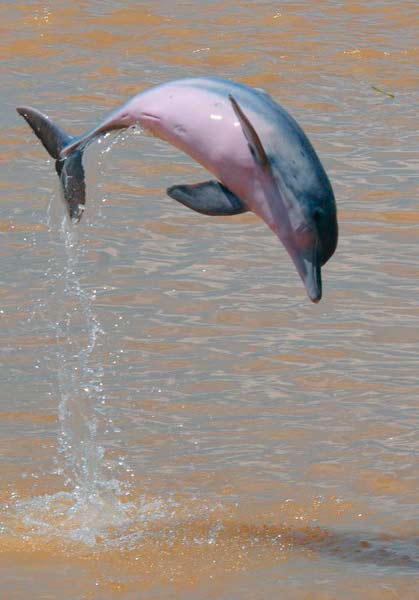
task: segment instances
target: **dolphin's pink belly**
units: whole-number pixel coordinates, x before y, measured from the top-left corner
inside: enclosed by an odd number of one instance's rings
[[[131,114],[135,114],[141,126],[154,135],[168,142],[190,156],[212,173],[235,194],[247,202],[251,202],[248,190],[252,190],[255,172],[254,163],[239,123],[228,98],[223,98],[209,91],[190,88],[184,85],[173,84],[155,88],[134,98],[126,107]]]

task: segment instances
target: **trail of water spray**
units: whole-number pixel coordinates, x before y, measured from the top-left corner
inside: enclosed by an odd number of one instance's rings
[[[134,503],[128,499],[132,485],[127,480],[127,475],[132,476],[132,471],[121,455],[116,462],[107,457],[101,441],[103,435],[115,431],[106,404],[107,398],[104,392],[105,364],[112,354],[106,350],[106,336],[94,307],[96,292],[83,283],[83,273],[87,264],[86,228],[73,227],[62,215],[62,208],[52,196],[48,207],[46,223],[52,252],[44,276],[49,289],[45,299],[39,299],[29,319],[44,322],[55,340],[53,351],[45,352],[45,361],[53,375],[55,392],[58,403],[58,451],[53,459],[55,464],[54,473],[64,480],[65,489],[55,493],[15,501],[16,515],[22,519],[33,535],[61,536],[91,545],[117,543],[122,541],[131,523],[142,517],[147,502],[140,500]]]
[[[96,544],[98,534],[103,540],[104,528],[126,522],[132,509],[129,503],[121,503],[121,497],[128,494],[128,484],[117,479],[117,475],[105,459],[104,449],[100,442],[101,435],[110,425],[104,391],[104,366],[105,346],[104,331],[94,308],[96,293],[82,284],[82,276],[87,247],[77,228],[73,228],[66,218],[60,218],[59,234],[60,242],[50,260],[46,275],[50,285],[50,297],[43,306],[44,316],[55,337],[55,348],[49,363],[54,365],[58,403],[59,430],[58,435],[58,452],[55,458],[55,473],[64,478],[65,491],[31,501],[36,514],[45,512],[45,519],[42,515],[39,523],[33,516],[29,506],[25,506],[25,513],[32,524],[36,521],[37,529],[50,531],[51,527],[48,523],[48,514],[57,510],[62,514],[61,528],[66,535],[90,545]],[[56,236],[57,227],[50,202],[47,217],[47,225],[51,236]]]
[[[64,302],[71,301],[65,309],[62,318],[56,322],[56,328],[58,369],[57,374],[60,397],[59,407],[60,437],[60,449],[66,460],[67,466],[67,484],[72,486],[76,495],[81,502],[92,501],[98,494],[104,478],[102,471],[103,449],[97,440],[98,426],[97,406],[106,401],[103,392],[103,364],[94,354],[99,338],[104,332],[92,307],[93,295],[82,289],[80,281],[80,260],[84,252],[82,245],[78,243],[77,234],[63,219],[60,233],[64,243],[66,255],[66,266],[64,272]],[[74,340],[75,332],[87,340]]]

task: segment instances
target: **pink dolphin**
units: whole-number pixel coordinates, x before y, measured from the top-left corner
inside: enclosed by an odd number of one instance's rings
[[[85,201],[85,189],[82,155],[85,148],[92,140],[111,131],[138,125],[189,155],[218,179],[197,184],[172,186],[167,191],[169,196],[198,212],[209,215],[232,215],[250,210],[262,218],[282,242],[292,259],[312,301],[319,302],[322,293],[321,268],[334,253],[337,243],[338,231],[335,200],[330,182],[312,145],[296,121],[265,92],[237,83],[214,78],[188,78],[155,86],[135,96],[111,114],[94,129],[79,137],[69,136],[38,111],[28,107],[17,107],[18,113],[24,117],[54,159],[71,218],[76,221],[82,217]]]

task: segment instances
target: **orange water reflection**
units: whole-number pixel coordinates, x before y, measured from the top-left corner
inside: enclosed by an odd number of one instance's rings
[[[417,599],[419,569],[418,520],[418,286],[419,222],[417,202],[418,9],[415,2],[263,2],[131,3],[90,1],[9,3],[2,7],[1,34],[3,130],[0,219],[2,274],[0,317],[2,323],[0,433],[0,568],[4,598],[158,598]],[[61,275],[67,267],[57,216],[50,233],[45,212],[62,214],[51,162],[13,111],[16,104],[29,104],[44,110],[74,134],[87,129],[129,96],[159,81],[202,74],[233,78],[267,90],[303,124],[329,172],[338,200],[341,235],[337,254],[325,269],[325,296],[319,307],[309,306],[284,251],[254,215],[212,220],[187,211],[164,196],[169,184],[205,179],[203,170],[165,144],[136,134],[118,139],[117,145],[90,147],[86,161],[89,200],[79,242],[85,251],[78,267],[82,288],[97,293],[92,305],[106,333],[96,350],[106,397],[97,440],[104,448],[102,476],[132,484],[125,496],[110,489],[80,510],[60,468],[57,374],[59,348],[82,348],[87,336],[78,320],[70,340],[53,329],[61,310],[72,310]]]

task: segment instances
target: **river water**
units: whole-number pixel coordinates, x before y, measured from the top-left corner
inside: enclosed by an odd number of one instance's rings
[[[0,519],[0,599],[255,599],[276,598],[317,600],[419,598],[419,377],[419,209],[418,200],[419,10],[416,1],[234,2],[122,2],[103,0],[36,2],[4,2],[1,8],[2,197],[0,206],[1,256]],[[91,145],[86,155],[88,205],[82,223],[73,229],[66,221],[52,162],[13,107],[24,104],[39,108],[74,134],[87,130],[128,97],[156,83],[188,75],[216,75],[263,88],[292,113],[308,133],[331,178],[339,209],[340,238],[337,252],[324,269],[324,297],[318,306],[310,303],[285,251],[261,220],[248,214],[230,218],[206,218],[182,207],[164,195],[167,186],[208,178],[200,167],[165,143],[135,131]]]

